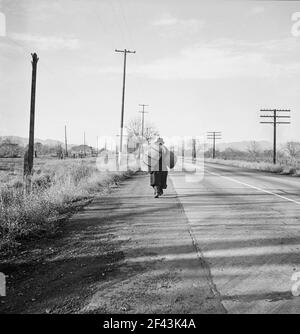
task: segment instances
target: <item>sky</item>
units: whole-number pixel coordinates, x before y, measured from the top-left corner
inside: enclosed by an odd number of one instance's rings
[[[115,49],[135,50],[136,54],[127,54],[127,65],[125,107],[125,123],[135,117],[140,117],[138,104],[147,104],[145,118],[157,126],[162,137],[183,136],[202,136],[208,131],[222,131],[222,141],[272,140],[272,126],[259,124],[260,108],[276,108],[291,109],[291,125],[281,125],[278,130],[278,141],[300,140],[300,36],[294,33],[297,22],[292,20],[300,11],[300,1],[269,1],[121,0],[0,0],[0,21],[5,16],[6,26],[5,33],[0,29],[0,136],[14,135],[28,138],[31,77],[31,53],[36,51],[39,57],[37,83],[35,137],[42,139],[64,140],[64,125],[68,126],[68,143],[81,144],[85,130],[87,144],[95,146],[97,136],[114,136],[119,133],[121,110],[123,64],[123,54],[116,53]]]

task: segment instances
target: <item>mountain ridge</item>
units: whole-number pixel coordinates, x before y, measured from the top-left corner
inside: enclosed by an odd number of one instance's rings
[[[216,150],[223,151],[229,148],[242,151],[247,151],[248,149],[254,141],[252,140],[247,140],[243,141],[223,142],[216,142]],[[0,136],[0,143],[8,139],[13,143],[19,144],[20,146],[25,147],[28,145],[28,138],[17,136]],[[64,146],[64,143],[61,141],[53,139],[42,139],[36,138],[34,143],[40,143],[47,146],[51,147],[60,146],[58,145]],[[265,150],[272,149],[272,143],[268,141],[264,140],[255,141],[260,150]],[[83,145],[81,144],[68,144],[68,147],[72,148],[73,147]],[[209,148],[211,146],[211,142],[207,142],[205,147]],[[283,143],[279,143],[279,145],[283,145]]]
[[[0,143],[6,140],[10,140],[11,142],[15,144],[19,144],[20,146],[25,147],[28,145],[28,138],[17,136],[0,136]],[[60,145],[64,145],[63,142],[59,141],[60,140],[49,139],[41,140],[43,139],[36,138],[35,141],[35,143],[39,143],[52,147]],[[70,146],[75,146],[71,144],[70,144]]]

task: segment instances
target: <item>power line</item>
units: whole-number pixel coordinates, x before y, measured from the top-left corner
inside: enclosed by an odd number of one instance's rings
[[[123,30],[127,32],[126,36],[129,38],[126,38],[126,43],[128,43],[131,45],[137,45],[139,44],[137,40],[135,32],[136,32],[136,30],[132,30],[129,23],[127,22],[131,22],[129,18],[128,18],[126,14],[126,11],[129,7],[129,11],[136,11],[136,3],[132,4],[129,0],[126,4],[125,8],[122,4],[122,0],[117,2],[119,5],[123,20],[122,21],[124,22],[123,26]],[[143,80],[138,80],[135,75],[134,80],[135,78],[135,85],[136,95],[140,97],[140,98],[144,98],[144,85]],[[139,51],[134,58],[133,62],[137,71],[138,71],[141,64],[144,64],[145,60],[145,57],[141,54],[142,50],[139,49]],[[121,22],[121,19],[118,21]]]
[[[120,21],[118,17],[117,11],[115,6],[114,1],[109,1],[110,4],[114,15],[116,18],[115,23],[116,21],[116,26],[118,27],[120,34],[121,39],[125,42],[125,38],[124,29],[122,29],[120,25]]]
[[[216,153],[216,140],[218,140],[222,139],[221,137],[222,133],[218,131],[209,131],[211,132],[207,132],[207,139],[212,140],[213,146],[212,154],[212,158],[215,159]]]
[[[277,160],[277,125],[282,124],[290,124],[290,121],[278,121],[278,119],[290,119],[290,114],[288,115],[282,115],[279,113],[290,113],[290,109],[262,109],[259,111],[264,112],[271,112],[274,114],[270,115],[260,115],[261,118],[266,119],[270,119],[270,121],[260,121],[261,124],[272,124],[273,126],[273,163],[276,164]]]
[[[24,43],[17,42],[12,36],[9,35],[5,38],[9,41],[7,42],[15,45],[15,46],[19,48],[26,57],[29,55],[27,54],[31,54],[32,50],[25,46]],[[51,76],[54,78],[56,78],[54,73],[52,69],[49,69],[53,66],[49,65],[48,67],[47,63],[47,59],[43,59],[43,65],[44,66],[40,67],[40,71],[46,70],[44,71],[49,73],[47,74]]]
[[[132,41],[131,33],[130,31],[127,19],[126,18],[126,17],[123,5],[122,6],[122,2],[120,2],[116,1],[118,2],[121,14],[124,24],[124,25],[126,29],[128,34],[127,34],[130,40],[131,43]],[[124,32],[124,29],[123,30]],[[128,39],[127,40],[128,42]]]

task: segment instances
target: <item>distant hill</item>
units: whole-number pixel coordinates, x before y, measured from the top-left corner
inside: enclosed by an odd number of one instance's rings
[[[228,148],[241,151],[247,151],[247,150],[253,141],[239,141],[241,142],[237,142],[221,143],[221,142],[216,144],[216,146],[219,151],[223,151]],[[256,141],[260,150],[265,150],[272,149],[272,143],[271,143],[267,141]]]
[[[216,146],[219,151],[223,151],[228,148],[231,148],[235,150],[246,151],[251,144],[251,141],[241,141],[237,142],[230,142],[226,143],[222,142],[216,142]],[[7,139],[8,139],[13,143],[18,144],[22,147],[26,147],[28,144],[28,139],[23,137],[15,136],[0,136],[0,143]],[[41,140],[43,139],[36,138],[35,143],[39,142],[44,145],[51,147],[56,147],[60,144],[64,148],[64,143],[60,141],[51,139]],[[263,150],[272,149],[272,143],[267,141],[256,141],[262,151]],[[68,147],[74,151],[77,152],[83,151],[83,145],[68,144]],[[206,146],[207,148],[211,147],[211,143],[207,143]],[[86,146],[86,149],[90,151],[92,147]]]
[[[12,143],[17,144],[23,147],[26,147],[28,144],[28,138],[21,137],[15,136],[0,136],[0,143],[6,140],[10,140]],[[38,139],[40,138],[35,138],[35,143],[39,142],[40,143],[44,145],[46,145],[50,147],[55,147],[59,145],[64,145],[63,143],[57,140],[48,139],[44,140]]]

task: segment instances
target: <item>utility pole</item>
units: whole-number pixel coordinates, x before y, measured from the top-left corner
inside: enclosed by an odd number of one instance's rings
[[[97,137],[97,146],[96,147],[97,149],[96,154],[98,158],[98,135]]]
[[[86,157],[86,142],[85,131],[84,134],[84,157]]]
[[[115,147],[116,153],[116,170],[119,171],[120,163],[122,161],[119,161],[119,155],[118,140],[118,136],[119,136],[121,135],[116,135],[117,139],[115,145],[116,143],[116,149]]]
[[[147,113],[149,113],[145,111],[145,107],[150,105],[143,104],[139,104],[140,107],[141,105],[143,110],[138,112],[141,113],[142,113],[142,130],[141,134],[142,136],[142,140],[144,137],[144,114]]]
[[[288,115],[281,115],[281,113],[290,113],[290,110],[284,109],[262,109],[259,111],[264,112],[269,112],[273,113],[270,115],[260,115],[260,117],[265,119],[267,118],[271,120],[267,121],[262,121],[259,123],[264,124],[272,124],[273,126],[273,164],[276,164],[277,160],[277,125],[282,124],[290,124],[290,121],[278,121],[278,119],[289,119],[291,118],[290,114]]]
[[[212,131],[207,133],[207,139],[212,140],[213,142],[212,158],[215,159],[216,155],[216,140],[222,139],[221,137],[222,133],[220,132]]]
[[[195,163],[196,161],[196,140],[194,137],[192,140],[192,162]]]
[[[65,156],[68,157],[68,153],[67,138],[67,129],[65,124]]]
[[[126,69],[126,63],[127,53],[136,53],[136,51],[131,51],[126,49],[122,50],[117,50],[116,48],[115,52],[122,53],[124,53],[124,59],[123,78],[123,83],[122,98],[121,117],[121,121],[120,140],[120,144],[119,151],[122,152],[123,136],[124,118],[124,111],[125,93],[125,87]]]
[[[27,177],[31,175],[32,173],[33,164],[34,152],[34,134],[35,112],[35,106],[36,88],[36,84],[37,64],[39,59],[36,53],[32,54],[31,53],[32,59],[32,76],[31,95],[30,116],[29,138],[29,144],[28,151],[25,155],[24,160],[24,175]]]

